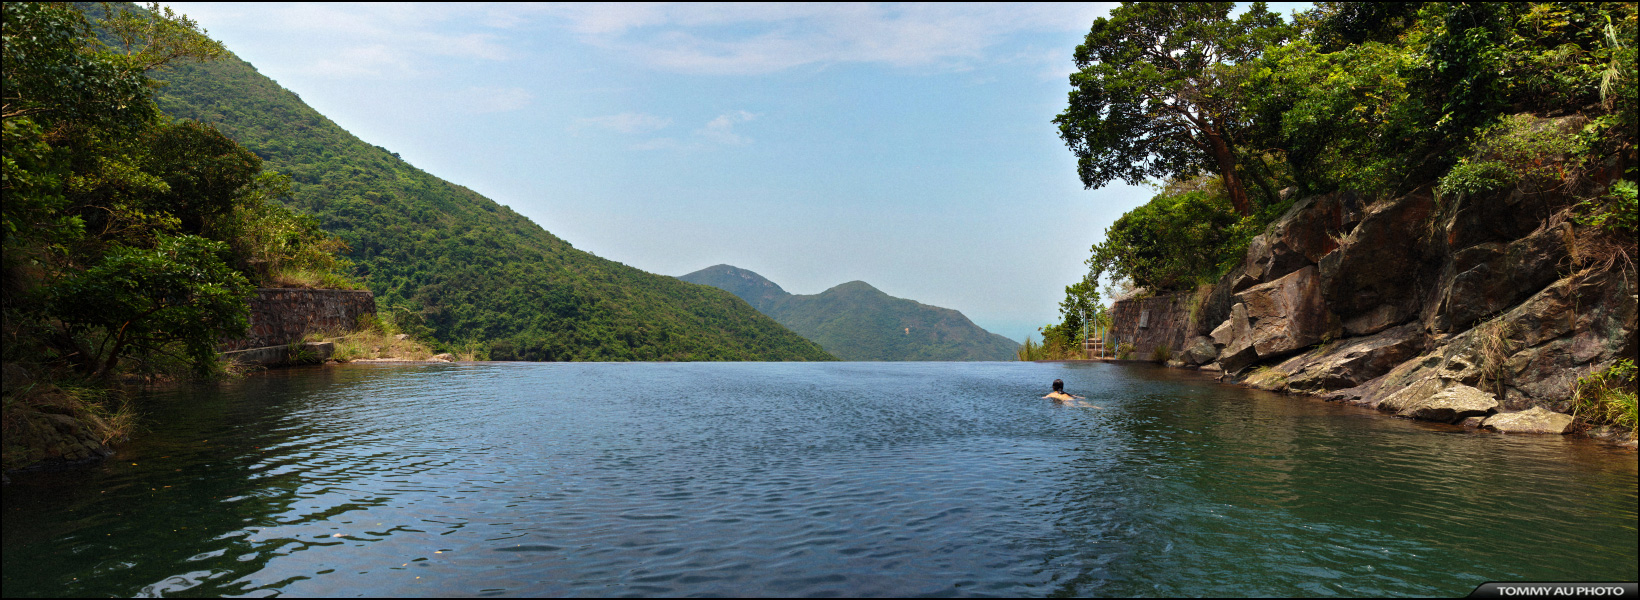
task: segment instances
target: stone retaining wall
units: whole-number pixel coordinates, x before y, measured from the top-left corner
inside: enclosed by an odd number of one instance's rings
[[[1117,344],[1130,344],[1134,345],[1133,359],[1148,360],[1159,346],[1166,345],[1172,354],[1177,356],[1195,332],[1189,330],[1189,303],[1193,294],[1183,292],[1136,299],[1115,301],[1111,306],[1112,324],[1112,337]]]
[[[251,312],[249,333],[245,338],[223,342],[218,349],[225,352],[253,348],[285,345],[301,340],[306,334],[354,330],[360,319],[375,314],[376,310],[373,294],[367,290],[330,290],[279,288],[258,288],[250,302]]]

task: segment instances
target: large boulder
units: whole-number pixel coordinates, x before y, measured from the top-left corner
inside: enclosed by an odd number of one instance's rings
[[[1397,416],[1448,423],[1457,423],[1469,417],[1486,415],[1495,411],[1499,405],[1494,394],[1489,393],[1467,385],[1455,384],[1444,388],[1419,400],[1411,401],[1397,412]]]
[[[1399,412],[1420,404],[1435,394],[1443,391],[1452,384],[1438,377],[1431,376],[1413,382],[1398,389],[1384,397],[1374,405],[1380,410],[1391,412]]]
[[[1283,215],[1267,226],[1264,232],[1251,240],[1242,264],[1231,272],[1220,284],[1229,284],[1231,293],[1239,292],[1258,284],[1273,281],[1317,262],[1340,246],[1339,242],[1360,222],[1363,215],[1362,197],[1353,192],[1342,191],[1299,199]]]
[[[1327,309],[1315,266],[1308,266],[1274,281],[1253,287],[1236,295],[1241,304],[1245,305],[1248,324],[1246,343],[1252,346],[1260,360],[1291,353],[1319,342],[1334,327],[1334,319]],[[1239,346],[1233,342],[1230,347]]]
[[[1245,279],[1238,280],[1238,285],[1249,287],[1256,282],[1266,282],[1275,280],[1314,263],[1301,252],[1291,247],[1283,237],[1276,237],[1283,233],[1296,234],[1307,229],[1302,227],[1286,227],[1256,237],[1250,242],[1247,257],[1248,265],[1244,272]]]
[[[1633,299],[1637,282],[1615,271],[1602,274],[1581,274],[1559,280],[1488,323],[1456,335],[1438,334],[1427,337],[1430,349],[1373,380],[1359,386],[1329,393],[1327,398],[1376,407],[1414,383],[1431,377],[1472,386],[1483,386],[1500,394],[1499,400],[1503,409],[1518,410],[1539,406],[1561,411],[1569,410],[1569,398],[1579,378],[1620,358],[1635,356],[1637,307]]]
[[[1234,373],[1257,361],[1258,355],[1252,344],[1251,326],[1246,305],[1238,302],[1232,307],[1230,317],[1211,333],[1216,346],[1220,348],[1217,363],[1227,372]]]
[[[1502,370],[1507,393],[1503,401],[1506,408],[1517,410],[1538,406],[1564,411],[1570,409],[1570,395],[1580,377],[1610,365],[1613,361],[1635,356],[1637,308],[1633,300],[1637,281],[1615,270],[1603,273],[1580,273],[1557,281],[1500,316],[1498,320],[1507,336],[1508,355]],[[1459,338],[1486,328],[1476,327]]]
[[[1211,335],[1212,331],[1226,321],[1230,316],[1230,312],[1235,300],[1233,294],[1246,288],[1233,289],[1234,282],[1240,276],[1239,269],[1233,268],[1224,274],[1214,285],[1212,289],[1199,307],[1196,321],[1197,329],[1187,333],[1203,335]]]
[[[1204,336],[1196,336],[1190,340],[1178,355],[1178,359],[1185,365],[1196,366],[1212,362],[1217,358],[1218,351],[1211,338]]]
[[[1505,433],[1530,433],[1563,435],[1571,430],[1574,420],[1572,416],[1547,410],[1541,407],[1534,407],[1526,411],[1499,413],[1485,419],[1481,424],[1482,428]]]

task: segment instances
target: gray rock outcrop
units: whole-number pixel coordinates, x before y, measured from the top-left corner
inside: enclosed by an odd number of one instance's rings
[[[1283,356],[1317,343],[1337,325],[1326,307],[1316,269],[1312,264],[1273,281],[1256,285],[1236,294],[1237,302],[1226,325],[1214,330],[1214,339],[1226,346],[1219,358],[1220,364],[1227,370],[1236,371],[1256,361]]]
[[[1250,376],[1246,381],[1249,385],[1274,391],[1290,391],[1311,392],[1352,388],[1363,384],[1388,372],[1408,359],[1417,355],[1424,349],[1425,337],[1413,324],[1393,328],[1368,336],[1330,342],[1278,364],[1262,377]]]
[[[1456,423],[1470,417],[1487,415],[1495,411],[1499,405],[1494,395],[1469,386],[1458,384],[1453,385],[1421,399],[1413,401],[1397,412],[1397,416],[1448,423]]]
[[[1218,350],[1214,343],[1212,338],[1205,336],[1196,336],[1180,351],[1179,360],[1184,364],[1190,366],[1197,366],[1213,362],[1218,354]]]
[[[1563,435],[1571,431],[1574,421],[1571,415],[1550,411],[1540,407],[1534,407],[1525,411],[1501,413],[1488,417],[1479,427],[1505,433],[1529,433]]]

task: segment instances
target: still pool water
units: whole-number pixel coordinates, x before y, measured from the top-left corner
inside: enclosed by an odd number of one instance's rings
[[[1487,580],[1635,580],[1637,576],[1637,454],[1583,439],[1485,434],[1388,418],[1370,411],[1219,385],[1196,373],[1139,366],[1009,363],[873,363],[493,364],[358,366],[276,370],[225,383],[153,392],[142,400],[149,428],[104,465],[73,473],[22,476],[4,490],[3,586],[6,596],[418,596],[659,595],[896,596],[1461,595]],[[1098,408],[1058,406],[1040,398],[1056,377]]]

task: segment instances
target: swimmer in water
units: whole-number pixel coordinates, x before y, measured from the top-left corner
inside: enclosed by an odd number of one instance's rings
[[[1052,391],[1047,395],[1042,398],[1052,399],[1060,403],[1071,403],[1076,399],[1082,398],[1068,394],[1064,392],[1064,385],[1062,380],[1057,379],[1052,382]]]
[[[1084,397],[1071,395],[1064,391],[1064,385],[1062,380],[1056,378],[1052,385],[1052,391],[1042,398],[1054,400],[1057,403],[1069,406],[1100,408],[1096,406],[1088,403],[1076,402]]]

